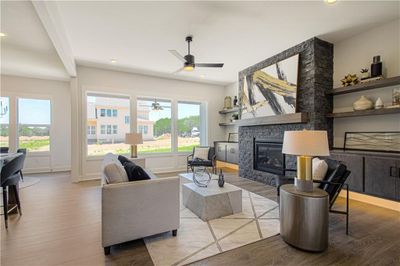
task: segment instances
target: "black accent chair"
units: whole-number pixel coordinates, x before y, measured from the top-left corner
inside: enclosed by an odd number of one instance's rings
[[[325,190],[329,196],[329,212],[334,213],[342,214],[346,215],[346,234],[348,234],[349,212],[349,188],[347,183],[345,183],[347,179],[351,173],[343,163],[341,162],[329,159],[325,159],[328,165],[328,171],[323,180],[313,180],[313,182],[319,184],[318,188]],[[346,211],[333,210],[333,206],[343,187],[345,187],[346,191]],[[294,183],[294,177],[283,177],[281,176],[275,180],[277,180],[277,193],[279,197],[280,187],[285,184],[290,184]]]
[[[17,153],[21,153],[24,155],[21,155],[25,157],[23,158],[26,158],[27,150],[26,148],[21,148],[17,150]],[[23,182],[24,178],[23,177],[22,168],[20,172],[21,179]]]
[[[215,148],[213,147],[200,147],[200,146],[197,148],[209,148],[208,155],[208,160],[203,160],[196,158],[194,158],[194,155],[196,147],[193,148],[193,153],[188,156],[187,159],[187,172],[189,172],[189,168],[193,173],[194,167],[211,167],[214,174],[216,174],[217,169],[216,168],[216,159]]]
[[[6,229],[8,229],[8,214],[17,207],[19,214],[22,215],[21,207],[18,190],[17,186],[20,180],[20,173],[22,169],[24,164],[25,156],[21,155],[14,158],[6,163],[1,170],[1,184],[3,196],[3,204],[5,224]],[[12,207],[9,211],[8,206],[8,190],[12,189],[14,193],[17,206]]]
[[[8,153],[9,151],[9,147],[0,147],[0,153]]]

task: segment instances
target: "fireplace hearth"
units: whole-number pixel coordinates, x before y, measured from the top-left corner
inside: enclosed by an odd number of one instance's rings
[[[254,139],[253,159],[254,165],[254,169],[261,171],[278,175],[285,175],[285,156],[282,152],[282,142],[275,142],[263,140],[258,140]]]

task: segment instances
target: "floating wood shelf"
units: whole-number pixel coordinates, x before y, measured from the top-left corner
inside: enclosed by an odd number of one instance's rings
[[[239,108],[237,107],[233,107],[235,108],[224,110],[220,110],[219,113],[222,114],[227,114],[232,113],[239,112]]]
[[[385,78],[379,80],[371,81],[363,83],[360,83],[356,85],[344,87],[341,87],[333,89],[327,92],[327,94],[338,95],[356,92],[362,91],[379,88],[382,88],[395,85],[400,85],[400,76],[395,76],[397,77]]]
[[[348,112],[332,113],[326,115],[326,117],[333,118],[355,117],[362,116],[380,115],[393,114],[400,113],[400,108],[382,108],[384,109],[380,109],[374,110],[376,109],[371,110],[353,111]]]
[[[306,123],[309,121],[308,117],[308,113],[293,113],[295,114],[290,114],[278,115],[261,117],[248,119],[243,119],[230,123],[220,123],[220,125],[223,124],[227,126],[251,126],[270,125],[285,124]]]
[[[234,126],[237,124],[234,122],[230,122],[226,123],[219,123],[219,126]]]

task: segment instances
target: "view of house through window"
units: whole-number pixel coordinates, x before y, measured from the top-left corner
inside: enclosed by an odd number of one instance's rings
[[[130,145],[124,144],[125,138],[125,134],[130,132],[130,102],[129,97],[117,96],[109,96],[98,94],[87,94],[87,155],[91,156],[102,155],[110,152],[118,154],[128,154]]]
[[[138,153],[154,153],[171,152],[171,101],[142,98],[137,100],[137,132],[143,134],[143,144],[138,145]]]
[[[200,136],[201,132],[200,127],[201,123],[200,122],[200,103],[178,102],[178,121],[177,125],[178,129],[178,152],[191,152],[195,146],[200,146]]]
[[[9,98],[7,97],[0,97],[0,147],[9,147],[9,114],[10,110],[9,105]]]
[[[18,98],[18,148],[25,148],[31,152],[37,152],[50,151],[50,137],[51,115],[51,104],[50,100],[40,99],[36,99]]]

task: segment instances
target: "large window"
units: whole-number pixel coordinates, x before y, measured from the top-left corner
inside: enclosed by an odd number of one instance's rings
[[[50,100],[36,99],[18,98],[18,148],[25,148],[31,152],[37,152],[50,151],[50,137],[51,115],[51,105]]]
[[[9,105],[9,98],[7,97],[0,97],[0,147],[9,147],[9,119],[10,115],[9,114],[10,110]]]
[[[109,152],[120,154],[125,154],[129,153],[129,148],[130,146],[124,143],[125,139],[125,134],[130,132],[130,123],[126,119],[130,113],[130,102],[129,97],[106,95],[91,93],[87,94],[87,127],[91,126],[95,128],[100,128],[100,131],[95,134],[87,134],[87,155],[92,156],[103,155]]]
[[[178,121],[177,125],[178,129],[178,152],[191,152],[195,146],[200,146],[201,124],[201,115],[200,111],[202,106],[198,103],[182,102],[178,102]]]
[[[171,101],[140,98],[137,102],[137,132],[142,133],[143,137],[143,144],[138,145],[138,153],[156,153],[171,152]]]

